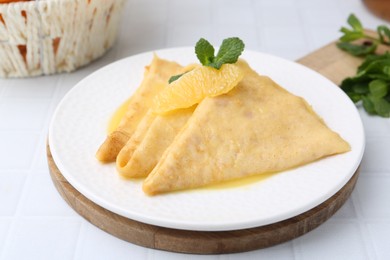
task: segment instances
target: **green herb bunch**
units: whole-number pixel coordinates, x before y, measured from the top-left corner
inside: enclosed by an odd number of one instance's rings
[[[390,46],[390,30],[386,25],[381,25],[377,27],[377,37],[370,36],[365,32],[363,27],[359,19],[353,14],[348,17],[347,21],[351,28],[342,27],[340,30],[344,36],[340,37],[340,41],[337,45],[339,48],[344,50],[355,56],[364,56],[368,54],[374,54],[379,44],[387,45]],[[363,39],[364,40],[363,44],[357,44],[352,42]]]
[[[215,55],[215,51],[213,46],[206,40],[202,38],[196,43],[195,48],[195,53],[198,59],[203,66],[207,66],[212,67],[216,69],[220,69],[223,64],[229,64],[236,63],[239,57],[242,53],[245,46],[243,42],[240,38],[237,37],[225,38],[222,43],[216,56]],[[168,83],[170,83],[180,78],[184,74],[175,75],[170,78]]]
[[[348,23],[353,29],[342,27],[340,31],[344,33],[337,45],[339,48],[355,56],[365,57],[363,63],[358,67],[357,74],[353,77],[349,77],[342,81],[341,87],[351,99],[352,101],[356,103],[361,101],[365,110],[370,114],[377,115],[384,117],[390,117],[390,53],[386,52],[385,54],[379,55],[374,54],[379,44],[390,45],[390,29],[384,25],[378,26],[377,31],[378,37],[376,38],[366,34],[360,21],[352,13],[348,19]],[[353,41],[364,39],[363,44],[358,44]]]

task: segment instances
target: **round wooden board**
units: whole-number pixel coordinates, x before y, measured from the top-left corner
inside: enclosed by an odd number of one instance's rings
[[[160,227],[143,223],[126,218],[109,211],[101,207],[88,199],[75,189],[63,176],[57,167],[52,157],[49,145],[47,145],[47,154],[48,164],[52,180],[55,186],[63,198],[75,211],[97,227],[123,240],[142,246],[150,248],[182,253],[205,254],[216,254],[240,252],[248,251],[272,246],[295,238],[304,234],[314,229],[331,217],[345,202],[348,199],[354,188],[358,177],[358,170],[352,177],[345,186],[330,198],[316,207],[304,213],[289,219],[269,225],[241,230],[212,232],[180,230]]]

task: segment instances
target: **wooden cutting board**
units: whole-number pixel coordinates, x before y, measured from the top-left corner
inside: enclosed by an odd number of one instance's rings
[[[146,247],[176,252],[202,254],[214,254],[240,252],[263,248],[278,244],[295,238],[304,234],[319,226],[334,214],[347,200],[353,190],[358,178],[358,172],[355,173],[345,186],[325,202],[306,212],[292,218],[265,226],[241,230],[212,232],[179,230],[155,226],[135,221],[118,215],[99,206],[85,197],[68,183],[57,167],[52,157],[49,144],[47,147],[47,156],[51,177],[56,188],[67,203],[78,213],[97,227],[123,240]],[[345,77],[355,75],[357,66],[363,61],[339,50],[334,43],[330,44],[300,59],[297,62],[309,67],[325,76],[338,85]]]

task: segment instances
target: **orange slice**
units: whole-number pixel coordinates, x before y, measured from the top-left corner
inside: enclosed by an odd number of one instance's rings
[[[212,97],[224,94],[228,92],[236,86],[243,78],[244,74],[238,66],[234,64],[224,64],[219,70],[211,67],[204,66],[200,66],[185,74],[175,81],[171,83],[155,97],[152,109],[156,114],[163,114],[176,109],[187,108],[202,101],[205,97]]]

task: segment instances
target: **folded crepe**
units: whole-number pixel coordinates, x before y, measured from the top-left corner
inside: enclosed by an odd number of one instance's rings
[[[243,61],[238,61],[239,66],[246,72],[244,78],[233,90],[226,94],[212,98],[206,98],[200,103],[186,124],[165,152],[156,166],[143,183],[144,192],[151,195],[178,190],[187,189],[263,173],[276,172],[281,171],[309,163],[323,157],[349,151],[351,146],[338,135],[328,128],[323,121],[312,109],[303,98],[291,94],[269,78],[264,76],[260,76]]]
[[[96,154],[97,159],[103,162],[111,162],[115,160],[119,152],[130,138],[133,134],[138,125],[150,107],[154,96],[167,86],[169,78],[173,75],[179,74],[183,72],[183,67],[175,62],[168,61],[160,58],[155,54],[150,65],[145,68],[144,77],[142,82],[137,90],[131,98],[126,112],[124,116],[121,120],[116,130],[109,134],[103,144],[101,145]]]
[[[122,149],[119,153],[116,162],[118,171],[122,176],[134,178],[145,177],[151,172],[160,159],[165,150],[166,150],[191,116],[194,110],[194,106],[190,108],[180,109],[163,116],[154,115],[150,110],[145,118],[149,118],[152,120],[145,120],[148,122],[141,123],[131,138]],[[147,124],[149,124],[147,127],[143,127]]]

